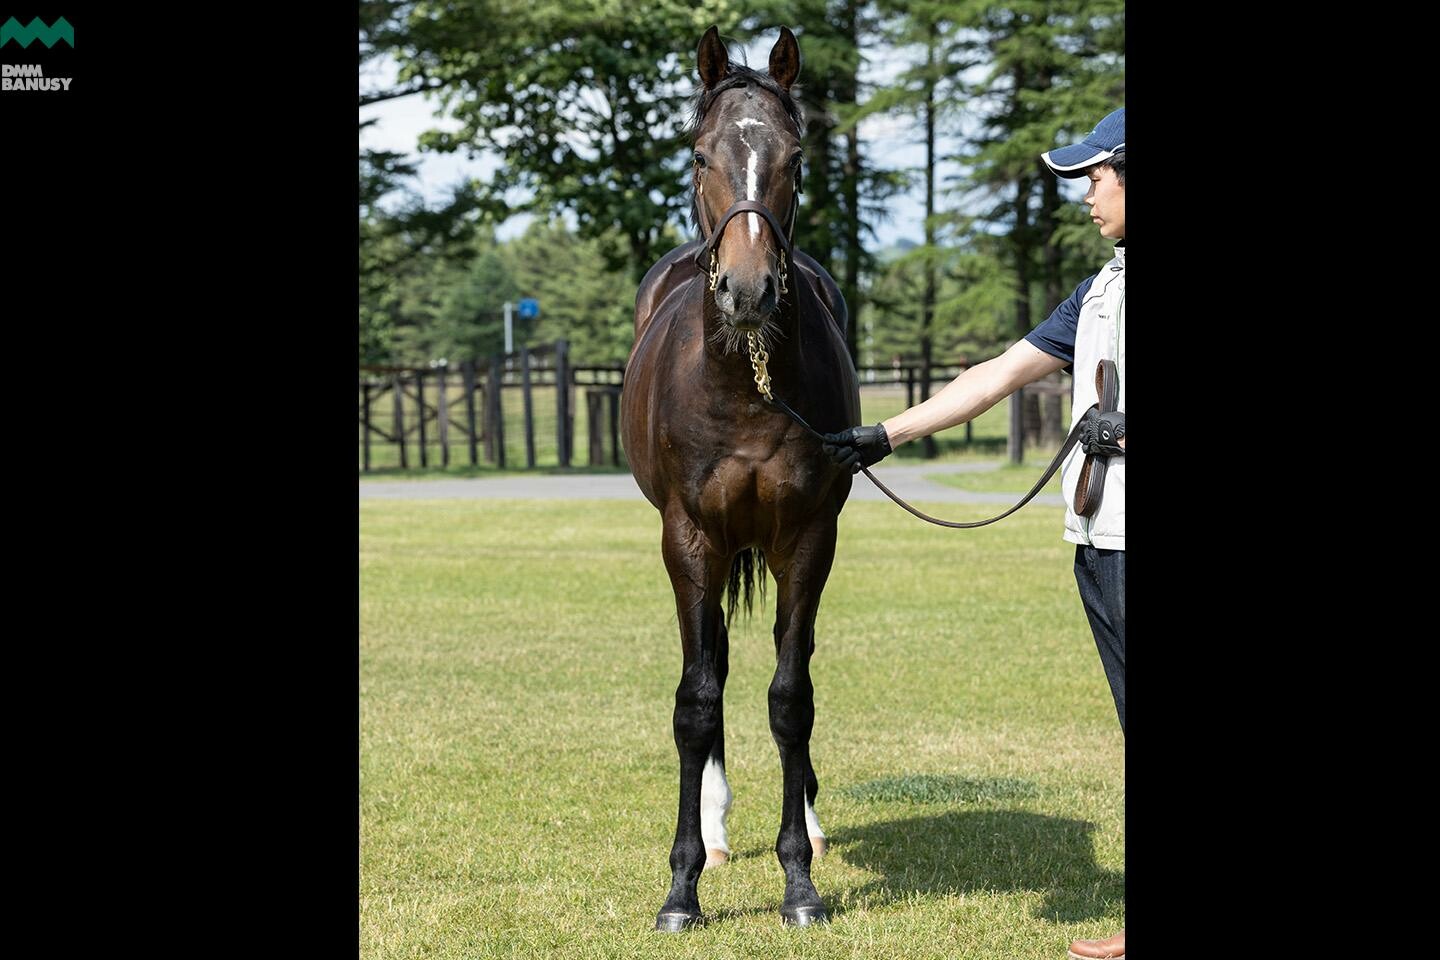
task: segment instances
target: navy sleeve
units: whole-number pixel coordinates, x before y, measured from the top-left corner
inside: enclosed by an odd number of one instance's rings
[[[1026,335],[1024,339],[1040,350],[1067,362],[1066,370],[1073,373],[1074,352],[1078,319],[1080,314],[1080,306],[1087,291],[1098,274],[1083,279],[1068,299],[1059,304],[1047,319]]]

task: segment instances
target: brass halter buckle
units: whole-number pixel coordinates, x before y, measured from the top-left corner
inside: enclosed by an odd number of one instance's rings
[[[755,332],[749,331],[747,335],[747,341],[754,378],[759,393],[768,401],[773,400],[770,385],[770,377],[766,368],[768,361],[768,352],[757,345]]]

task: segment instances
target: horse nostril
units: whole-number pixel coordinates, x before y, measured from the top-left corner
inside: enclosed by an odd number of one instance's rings
[[[717,286],[717,292],[722,293],[729,293],[729,274],[727,273],[722,275]]]

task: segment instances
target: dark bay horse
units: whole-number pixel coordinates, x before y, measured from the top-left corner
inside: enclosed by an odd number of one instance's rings
[[[786,27],[769,55],[768,75],[732,63],[713,26],[700,41],[697,64],[703,85],[694,121],[693,213],[704,237],[669,252],[646,275],[637,294],[635,344],[627,364],[622,401],[624,446],[636,481],[663,518],[662,555],[676,598],[683,663],[672,722],[680,767],[678,823],[671,855],[672,887],[657,917],[656,929],[674,931],[702,922],[697,886],[703,867],[724,862],[729,852],[725,827],[731,796],[724,774],[723,695],[728,669],[728,637],[722,599],[727,590],[730,619],[742,594],[748,612],[757,570],[763,591],[766,566],[776,580],[776,669],[769,690],[770,727],[782,762],[783,804],[776,853],[787,877],[780,915],[785,923],[806,925],[829,918],[809,875],[813,855],[825,842],[813,808],[818,786],[808,751],[815,711],[809,665],[815,646],[814,623],[836,545],[837,521],[853,477],[822,454],[817,440],[760,397],[753,376],[747,333],[764,346],[775,393],[823,433],[859,423],[858,381],[845,345],[846,305],[832,278],[814,260],[790,247],[801,179],[801,113],[788,92],[801,67],[798,43]]]

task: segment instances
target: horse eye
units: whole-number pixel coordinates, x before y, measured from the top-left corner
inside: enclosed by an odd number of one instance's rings
[[[798,169],[803,161],[803,154],[795,154],[790,161],[790,165],[792,169]]]
[[[696,165],[702,168],[706,167],[707,164],[704,156],[697,152],[694,156],[694,161]]]

